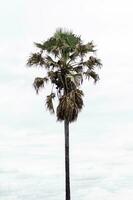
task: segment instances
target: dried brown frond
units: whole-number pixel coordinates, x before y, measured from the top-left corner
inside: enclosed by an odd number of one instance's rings
[[[57,87],[55,88],[61,90],[63,87],[63,80],[62,82],[61,72],[59,71],[54,71],[52,70],[47,73],[49,78],[50,78],[52,84],[53,84]]]
[[[72,122],[76,120],[78,116],[79,111],[82,109],[83,104],[82,95],[83,97],[83,92],[81,90],[75,89],[77,90],[74,90],[70,92],[66,95],[63,95],[60,99],[59,104],[57,108],[57,119],[60,121],[62,121],[66,119],[70,122]]]
[[[44,83],[46,82],[47,83],[48,82],[48,78],[46,77],[42,78],[38,77],[36,77],[33,83],[33,85],[35,89],[37,94],[38,94],[39,89],[44,87]]]
[[[42,56],[42,53],[32,53],[29,58],[27,62],[28,67],[29,66],[35,65],[38,66],[36,65],[41,66],[45,64],[44,59]]]
[[[89,57],[90,65],[93,65],[101,67],[102,66],[101,61],[101,60],[93,56],[91,56]]]
[[[73,100],[75,97],[75,103],[77,104],[79,111],[82,109],[83,105],[83,99],[82,98],[83,94],[82,90],[77,89],[73,91],[72,90],[73,96]]]
[[[48,110],[52,113],[54,113],[53,99],[55,98],[55,94],[53,93],[52,93],[46,97],[46,106]]]

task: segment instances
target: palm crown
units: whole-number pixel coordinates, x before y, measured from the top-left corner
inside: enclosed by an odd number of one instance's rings
[[[94,56],[95,48],[93,42],[89,42],[86,44],[84,44],[80,37],[75,35],[70,31],[65,31],[61,29],[58,29],[53,36],[46,41],[42,43],[35,43],[36,47],[40,50],[36,53],[32,53],[29,58],[27,64],[29,66],[39,66],[45,69],[46,75],[45,77],[39,77],[35,78],[33,85],[38,94],[39,89],[44,87],[47,82],[51,83],[53,88],[52,92],[46,97],[46,105],[50,112],[54,114],[55,110],[53,104],[53,100],[56,96],[58,99],[58,105],[56,111],[57,118],[59,121],[68,120],[70,123],[77,119],[79,111],[83,108],[83,91],[79,87],[83,82],[84,78],[90,79],[90,78],[94,79],[94,82],[98,82],[99,78],[98,74],[95,72],[95,68],[101,66],[101,61]]]

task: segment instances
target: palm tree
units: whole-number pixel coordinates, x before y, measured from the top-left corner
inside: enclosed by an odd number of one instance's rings
[[[94,46],[93,41],[84,44],[80,37],[72,33],[74,32],[64,30],[59,28],[52,37],[45,41],[41,43],[35,43],[35,45],[38,49],[37,53],[32,53],[29,58],[27,64],[29,66],[38,66],[43,69],[46,76],[40,77],[35,78],[33,85],[38,95],[39,89],[44,88],[46,83],[51,83],[52,87],[51,93],[46,97],[46,106],[50,113],[56,113],[57,119],[59,121],[64,121],[65,143],[65,178],[66,196],[66,200],[70,200],[70,181],[69,158],[69,124],[77,119],[79,113],[83,107],[83,91],[79,88],[83,82],[84,78],[90,79],[91,77],[96,83],[99,79],[99,77],[95,70],[97,67],[101,67],[101,61],[94,56],[96,51]],[[54,108],[53,101],[57,96],[58,105],[56,109]]]

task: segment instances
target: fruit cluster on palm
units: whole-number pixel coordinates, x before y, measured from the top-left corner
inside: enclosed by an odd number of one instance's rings
[[[74,32],[58,29],[53,36],[48,39],[48,40],[41,43],[35,43],[36,47],[38,48],[38,52],[31,54],[26,65],[31,66],[38,66],[45,70],[44,71],[46,75],[45,77],[39,77],[35,78],[33,85],[38,94],[39,89],[45,87],[46,83],[50,82],[52,86],[52,91],[46,98],[46,106],[51,113],[56,113],[57,119],[59,121],[65,121],[65,141],[66,141],[65,145],[66,165],[66,200],[70,200],[70,193],[69,162],[69,123],[74,121],[77,119],[78,115],[81,110],[83,106],[83,92],[80,88],[80,86],[83,82],[85,77],[89,80],[91,77],[96,83],[99,79],[99,75],[95,72],[95,68],[100,67],[101,63],[99,59],[95,56],[95,47],[92,41],[84,44],[80,37],[72,33]],[[56,109],[54,108],[53,101],[57,97],[58,101],[58,105]]]

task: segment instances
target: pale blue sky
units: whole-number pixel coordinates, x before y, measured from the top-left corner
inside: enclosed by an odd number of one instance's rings
[[[126,129],[132,133],[133,129],[132,121],[133,115],[133,108],[132,104],[133,100],[132,90],[133,84],[132,74],[133,70],[132,65],[132,45],[133,41],[132,37],[133,33],[132,19],[133,15],[132,8],[132,1],[128,0],[119,1],[111,0],[113,1],[97,0],[89,1],[85,0],[81,1],[63,1],[59,0],[55,1],[33,0],[16,0],[12,1],[7,0],[1,1],[0,16],[1,31],[0,42],[1,46],[0,51],[0,72],[1,70],[0,87],[1,94],[0,103],[0,122],[1,134],[12,134],[22,132],[30,133],[35,132],[53,133],[63,130],[62,125],[56,123],[56,119],[45,111],[43,95],[37,97],[33,88],[32,84],[34,77],[41,73],[36,70],[25,68],[26,61],[31,51],[34,50],[33,41],[43,41],[53,34],[56,28],[61,27],[71,29],[77,34],[81,35],[84,41],[89,41],[94,40],[98,50],[97,54],[102,60],[103,64],[103,68],[99,71],[101,80],[96,86],[91,82],[83,86],[85,93],[85,108],[79,116],[79,120],[73,125],[72,132],[78,132],[77,134],[84,132],[91,135],[102,135],[115,133],[117,129],[124,134]]]

